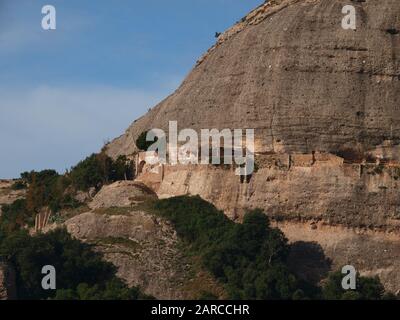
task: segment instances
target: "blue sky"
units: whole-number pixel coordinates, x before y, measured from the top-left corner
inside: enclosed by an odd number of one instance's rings
[[[140,116],[175,89],[194,65],[196,59],[215,42],[214,32],[224,30],[240,19],[253,8],[262,3],[262,0],[129,0],[112,1],[108,0],[0,0],[0,165],[0,178],[18,177],[22,171],[52,168],[62,172],[93,152],[97,152],[106,141],[122,134],[132,121]],[[44,31],[41,27],[42,7],[47,4],[55,6],[57,13],[57,31]]]

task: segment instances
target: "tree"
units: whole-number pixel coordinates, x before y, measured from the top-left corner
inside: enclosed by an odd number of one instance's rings
[[[76,189],[86,191],[93,187],[100,189],[102,185],[119,180],[133,179],[134,175],[133,166],[133,162],[128,160],[125,155],[118,157],[115,161],[103,152],[98,154],[93,154],[77,164],[76,166],[71,169],[69,176],[71,177],[72,183]]]
[[[147,151],[151,145],[157,142],[158,138],[156,137],[154,141],[147,141],[147,135],[148,131],[143,131],[139,136],[136,141],[136,145],[139,150],[143,151]]]
[[[288,242],[281,231],[271,227],[267,216],[262,210],[258,209],[247,212],[241,225],[234,223],[212,205],[198,197],[177,197],[159,201],[156,206],[160,215],[170,220],[173,224],[178,234],[195,254],[200,255],[204,267],[208,270],[224,285],[231,299],[290,299],[295,296],[305,298],[315,289],[310,290],[310,286],[305,286],[288,270],[286,261],[289,250]]]
[[[385,290],[378,277],[363,277],[357,274],[356,279],[356,283],[357,285],[356,290],[343,290],[342,285],[343,274],[339,271],[330,274],[327,280],[322,289],[323,298],[329,300],[380,300],[385,298],[385,294]],[[390,296],[388,295],[386,297]]]

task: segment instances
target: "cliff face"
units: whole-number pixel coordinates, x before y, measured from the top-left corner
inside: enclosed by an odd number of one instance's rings
[[[394,292],[400,291],[400,278],[397,271],[400,266],[400,171],[397,167],[351,164],[345,164],[341,158],[330,155],[315,154],[316,162],[311,162],[312,155],[292,156],[292,166],[285,165],[284,157],[269,156],[269,161],[265,161],[247,183],[241,183],[239,178],[232,169],[224,169],[213,166],[170,166],[163,168],[163,179],[156,180],[161,176],[150,172],[141,174],[138,178],[156,190],[161,199],[179,195],[198,195],[214,204],[231,218],[240,221],[246,209],[262,208],[272,220],[285,234],[292,243],[315,243],[323,249],[324,253],[332,262],[331,270],[336,270],[347,264],[355,266],[358,271],[365,275],[379,275],[386,288]],[[304,248],[299,251],[300,262],[294,264],[294,271],[313,275],[319,267]]]
[[[341,27],[343,5],[350,4],[343,0],[277,0],[256,9],[240,22],[219,37],[218,43],[205,54],[175,93],[170,96],[137,121],[121,136],[108,145],[108,153],[113,156],[133,153],[135,149],[135,140],[142,131],[155,128],[167,129],[169,120],[177,120],[179,128],[192,128],[198,130],[204,128],[256,128],[257,150],[288,153],[335,152],[344,148],[356,148],[362,151],[369,150],[389,139],[396,143],[400,143],[400,114],[399,110],[400,84],[400,35],[390,30],[400,30],[400,2],[396,0],[372,0],[351,2],[357,9],[357,31],[345,30]]]
[[[126,133],[109,144],[107,150],[111,156],[136,153],[135,141],[140,133],[151,128],[168,129],[168,121],[176,120],[180,129],[225,128],[256,128],[256,163],[259,169],[247,183],[242,183],[232,170],[209,166],[165,166],[159,175],[154,169],[141,174],[139,179],[153,189],[161,198],[185,194],[198,194],[224,211],[233,219],[240,219],[246,208],[262,208],[282,229],[291,241],[314,241],[319,243],[335,266],[351,264],[364,274],[379,274],[387,287],[394,292],[400,289],[400,279],[396,274],[400,261],[400,192],[400,33],[400,2],[396,0],[384,0],[351,1],[357,12],[357,31],[345,30],[341,28],[342,8],[350,2],[342,0],[279,0],[261,6],[219,37],[218,43],[203,56],[176,92],[132,124]]]

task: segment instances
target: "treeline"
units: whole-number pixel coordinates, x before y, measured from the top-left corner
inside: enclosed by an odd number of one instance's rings
[[[133,179],[133,163],[125,157],[120,157],[115,161],[103,153],[92,155],[79,163],[63,175],[58,174],[55,170],[34,171],[22,173],[21,179],[15,189],[26,188],[26,199],[20,199],[9,205],[3,206],[0,218],[0,260],[4,261],[16,270],[17,299],[71,299],[76,300],[101,299],[145,299],[152,298],[145,295],[137,288],[130,288],[116,276],[116,269],[111,263],[104,261],[102,255],[94,251],[92,246],[71,238],[66,230],[58,230],[44,234],[40,234],[33,236],[29,235],[28,228],[33,226],[35,215],[46,207],[54,212],[64,209],[77,207],[81,205],[75,198],[77,191],[87,191],[92,188],[99,190],[104,184],[126,179]],[[41,270],[44,265],[53,265],[57,271],[57,291],[46,291],[42,289],[41,284],[42,275]]]
[[[44,207],[48,208],[54,213],[64,209],[75,208],[81,205],[75,198],[76,192],[81,191],[86,192],[92,188],[97,191],[105,184],[121,180],[130,180],[134,178],[134,173],[133,162],[122,156],[115,160],[102,153],[98,154],[93,154],[80,162],[69,171],[62,175],[53,170],[49,170],[25,172],[21,174],[21,179],[15,187],[20,189],[24,186],[27,188],[26,199],[17,201],[10,205],[2,207],[5,217],[2,222],[8,230],[12,231],[19,227],[27,226],[32,226],[35,215],[41,211]]]
[[[341,284],[342,276],[340,272],[331,274],[325,285],[321,288],[301,280],[287,268],[287,262],[290,246],[280,229],[272,228],[266,215],[260,210],[249,211],[245,216],[242,224],[234,223],[212,205],[198,197],[188,197],[184,196],[160,201],[155,206],[158,213],[172,222],[179,236],[187,245],[192,253],[200,256],[203,266],[213,274],[225,287],[230,299],[257,299],[264,300],[269,299],[374,299],[393,298],[393,295],[385,295],[384,289],[378,278],[367,278],[358,276],[358,289],[350,292],[343,290]]]

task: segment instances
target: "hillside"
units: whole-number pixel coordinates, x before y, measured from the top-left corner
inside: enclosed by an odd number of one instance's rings
[[[162,199],[182,195],[198,195],[214,204],[234,220],[241,221],[246,208],[262,208],[282,229],[291,241],[313,241],[320,244],[335,265],[353,264],[363,273],[380,275],[387,287],[396,292],[400,289],[400,281],[396,273],[400,260],[398,244],[400,240],[400,109],[400,36],[396,30],[400,30],[400,1],[352,1],[357,11],[357,27],[355,31],[341,29],[342,9],[348,2],[340,0],[278,0],[269,2],[257,8],[220,36],[216,44],[201,57],[191,72],[175,92],[131,125],[124,134],[107,145],[107,153],[112,157],[137,154],[136,139],[142,132],[154,128],[168,129],[168,121],[176,120],[180,129],[189,128],[197,130],[205,128],[254,128],[256,136],[256,162],[258,170],[248,183],[242,183],[232,170],[211,166],[164,166],[160,175],[154,166],[139,175],[138,180],[147,185]]]

